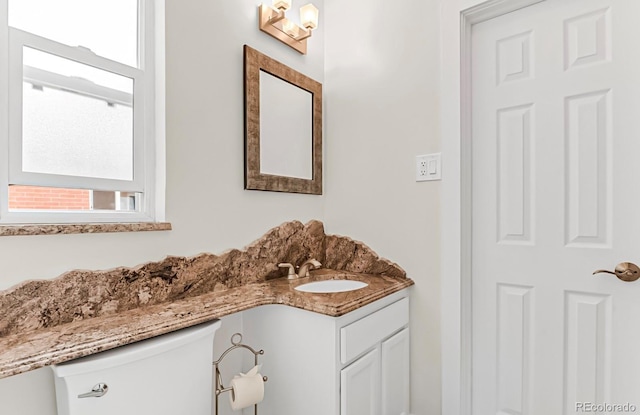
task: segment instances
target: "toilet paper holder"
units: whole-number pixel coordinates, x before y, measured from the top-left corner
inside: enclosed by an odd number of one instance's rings
[[[219,359],[213,362],[213,365],[215,369],[215,415],[219,415],[219,395],[225,392],[229,392],[233,389],[230,387],[225,388],[223,384],[221,374],[219,369],[219,365],[226,356],[227,354],[236,349],[244,348],[254,354],[254,365],[258,365],[258,356],[265,354],[263,349],[257,351],[248,345],[242,343],[242,336],[240,333],[236,333],[231,336],[231,342],[232,346],[225,350],[222,354]],[[254,405],[255,415],[258,415],[258,409],[257,404]],[[263,376],[264,383],[268,380],[267,376]]]

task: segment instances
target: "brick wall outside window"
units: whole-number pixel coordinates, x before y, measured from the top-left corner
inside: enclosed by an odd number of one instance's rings
[[[90,210],[90,191],[82,189],[69,189],[51,188],[31,186],[19,186],[13,185],[9,187],[9,209],[28,209],[51,210]]]

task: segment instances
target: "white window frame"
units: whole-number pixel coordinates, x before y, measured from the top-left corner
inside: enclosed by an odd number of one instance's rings
[[[157,222],[164,221],[164,188],[165,182],[164,149],[164,0],[138,0],[138,67],[132,67],[97,55],[84,47],[73,47],[8,26],[8,0],[0,0],[0,224],[33,223]],[[132,181],[91,178],[26,172],[22,171],[22,87],[25,73],[29,82],[38,77],[35,83],[51,87],[66,88],[112,102],[133,105],[134,120],[133,125],[134,165]],[[143,195],[140,208],[138,212],[116,211],[8,211],[8,192],[9,184],[96,190],[138,192]],[[133,96],[76,79],[22,67],[22,51],[25,46],[133,79],[134,87]]]

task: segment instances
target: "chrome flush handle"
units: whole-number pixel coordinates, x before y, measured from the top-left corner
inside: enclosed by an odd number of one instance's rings
[[[95,384],[91,391],[83,394],[78,395],[78,398],[100,397],[104,396],[108,391],[108,385],[104,383]]]
[[[593,272],[593,275],[600,273],[606,273],[614,275],[621,280],[627,282],[637,281],[640,277],[640,268],[636,265],[632,263],[628,262],[622,262],[615,267],[614,271],[602,270],[597,270]]]

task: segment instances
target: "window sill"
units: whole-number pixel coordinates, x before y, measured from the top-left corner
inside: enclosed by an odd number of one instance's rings
[[[172,230],[171,223],[163,222],[156,223],[154,222],[138,222],[136,223],[90,223],[68,224],[38,224],[16,225],[0,225],[0,236],[15,236],[38,235],[73,234],[96,233],[132,232],[155,231],[167,231]]]

